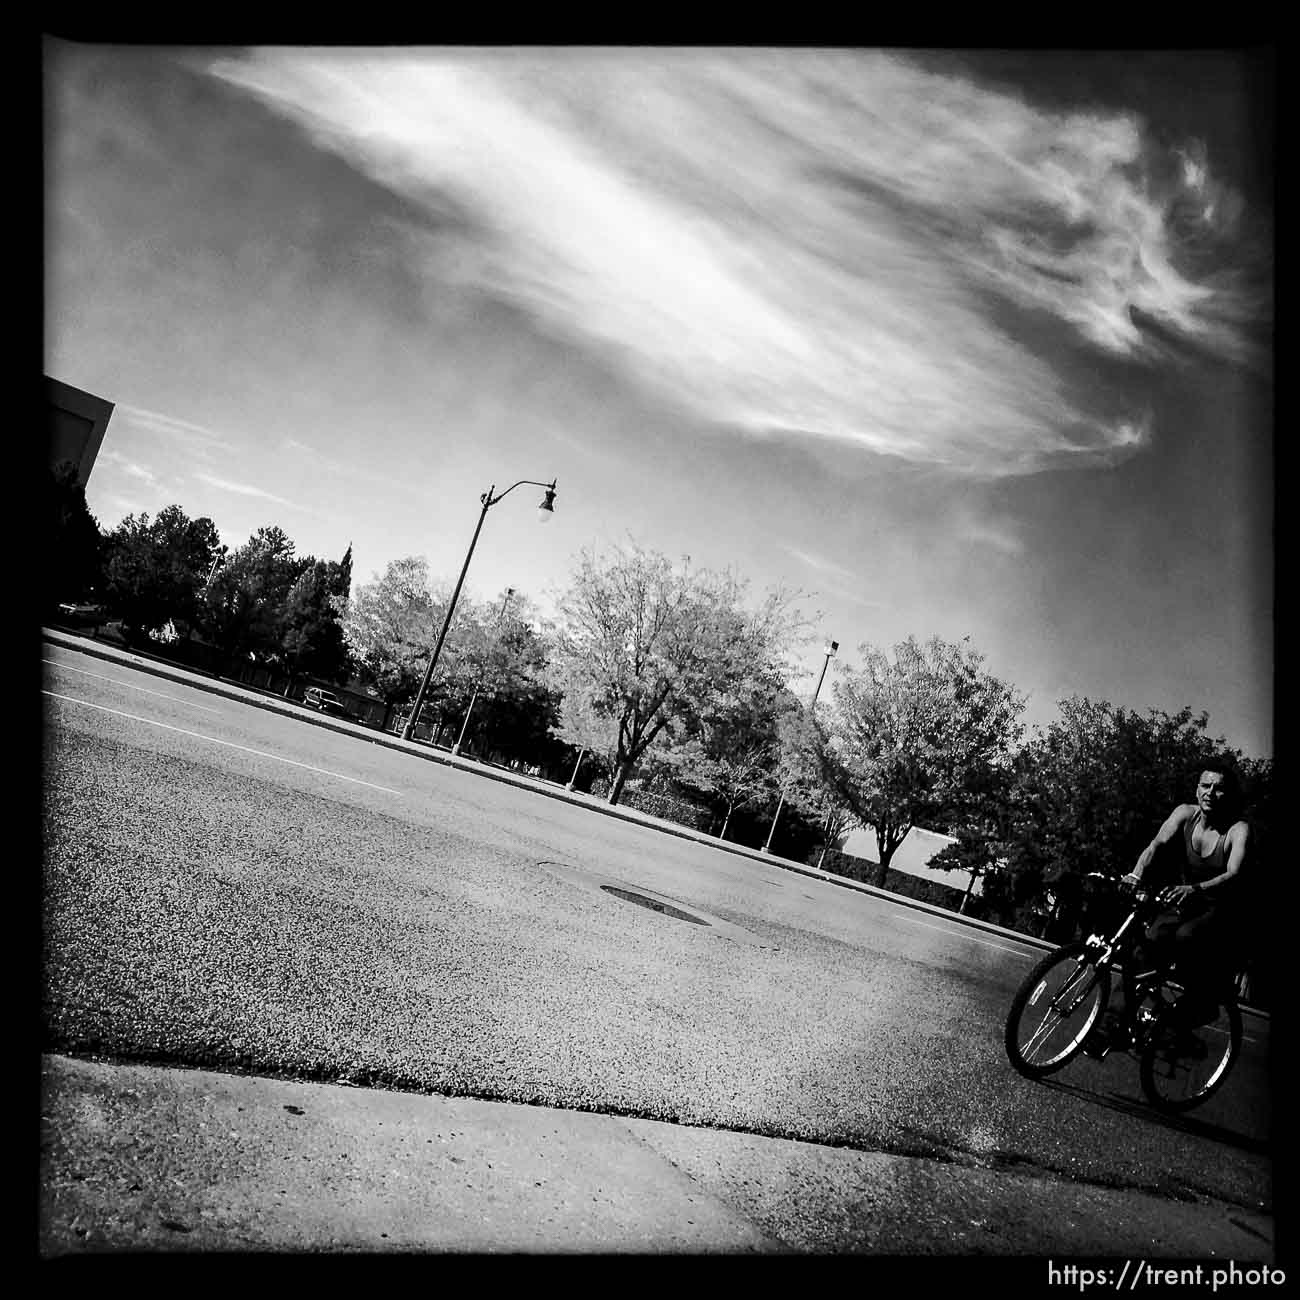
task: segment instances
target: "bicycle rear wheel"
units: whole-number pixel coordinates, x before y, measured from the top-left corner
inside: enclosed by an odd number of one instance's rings
[[[1067,945],[1046,956],[1032,969],[1015,996],[1008,1013],[1004,1033],[1005,1049],[1014,1068],[1026,1077],[1040,1078],[1059,1070],[1079,1053],[1087,1036],[1106,1008],[1110,989],[1110,973],[1092,962],[1084,943]]]
[[[1203,1103],[1224,1084],[1240,1052],[1242,1032],[1241,1015],[1235,999],[1220,996],[1202,1024],[1184,1025],[1176,1009],[1182,989],[1168,980],[1158,992],[1163,1006],[1141,1051],[1140,1074],[1143,1091],[1155,1107],[1168,1112],[1183,1112]]]

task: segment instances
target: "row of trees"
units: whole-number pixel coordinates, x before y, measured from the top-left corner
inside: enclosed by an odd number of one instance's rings
[[[87,507],[73,467],[64,464],[47,479],[51,539],[48,591],[56,601],[94,600],[119,621],[129,642],[166,644],[198,636],[226,656],[274,665],[294,676],[306,674],[337,681],[352,672],[340,617],[352,583],[350,548],[338,562],[297,555],[293,541],[277,526],[262,527],[232,553],[223,543],[211,518],[191,518],[175,504],[153,516],[129,514],[113,531],[102,532]]]
[[[610,803],[649,792],[707,809],[721,835],[760,840],[779,805],[786,809],[773,850],[802,856],[860,824],[875,831],[880,882],[908,832],[919,825],[957,838],[937,862],[968,888],[984,877],[984,911],[1010,922],[1087,870],[1126,871],[1172,805],[1187,800],[1198,765],[1227,748],[1208,734],[1206,715],[1131,712],[1081,698],[1061,702],[1059,719],[1025,737],[1023,695],[991,673],[971,643],[908,639],[889,650],[863,644],[856,663],[839,661],[815,713],[802,702],[794,661],[816,632],[794,593],[778,589],[752,600],[745,580],[631,546],[582,553],[550,620],[542,620],[528,596],[510,591],[482,603],[463,593],[424,709],[436,735],[471,715],[480,751],[498,749],[532,764],[569,764],[607,782]],[[169,506],[153,519],[132,516],[102,535],[66,481],[54,493],[52,571],[61,596],[97,594],[136,637],[201,636],[224,651],[340,683],[354,676],[396,712],[414,698],[450,594],[419,557],[396,560],[369,582],[352,586],[350,549],[340,562],[298,557],[283,530],[268,525],[228,555],[212,523]],[[1272,764],[1231,751],[1265,830],[1270,819]]]

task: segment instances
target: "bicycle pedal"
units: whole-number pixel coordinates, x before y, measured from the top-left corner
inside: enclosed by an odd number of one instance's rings
[[[1082,1049],[1085,1055],[1097,1060],[1103,1060],[1113,1050],[1113,1045],[1107,1036],[1094,1031],[1087,1037],[1082,1045]]]

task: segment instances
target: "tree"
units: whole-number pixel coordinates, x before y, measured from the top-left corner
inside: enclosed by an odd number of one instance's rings
[[[842,665],[832,685],[832,704],[814,720],[817,762],[825,784],[876,836],[882,881],[893,855],[913,826],[923,824],[936,831],[959,823],[979,806],[997,771],[1009,763],[1021,730],[1019,719],[1025,701],[1011,686],[983,670],[983,657],[966,643],[950,643],[936,636],[923,644],[911,637],[895,646],[892,660],[884,651],[865,644],[858,648],[863,661],[859,669]]]
[[[591,754],[606,772],[613,773],[617,763],[619,720],[598,704],[599,687],[585,671],[574,672],[575,664],[552,660],[547,679],[558,702],[551,731],[559,740],[577,750],[578,754],[568,786],[573,789],[584,757]]]
[[[290,595],[295,583],[313,561],[297,558],[294,543],[280,527],[268,524],[258,529],[245,544],[232,553],[214,576],[204,592],[203,621],[209,636],[226,654],[252,656],[273,661],[280,659]]]
[[[1013,871],[1030,872],[1049,882],[1058,872],[1095,870],[1115,876],[1129,870],[1171,809],[1192,799],[1196,778],[1205,763],[1224,755],[1246,775],[1255,773],[1240,754],[1208,734],[1208,715],[1185,708],[1174,714],[1154,709],[1141,713],[1076,696],[1059,704],[1060,719],[1036,735],[1026,750],[1006,818],[1006,851]],[[1258,798],[1267,786],[1267,769],[1260,768],[1263,778],[1253,792]]]
[[[282,630],[280,648],[285,665],[291,674],[290,691],[293,677],[305,673],[338,683],[349,674],[351,663],[339,611],[348,593],[345,574],[350,575],[350,549],[341,564],[311,559],[288,592],[281,620]]]
[[[105,570],[106,600],[131,636],[163,627],[168,621],[180,620],[192,625],[197,619],[203,585],[222,548],[215,524],[206,517],[191,520],[178,505],[166,506],[152,522],[147,514],[129,515],[107,537]]]
[[[602,556],[585,550],[569,589],[559,598],[556,655],[566,679],[583,684],[592,708],[618,725],[610,803],[617,803],[632,768],[663,732],[672,733],[758,669],[775,663],[802,628],[786,593],[773,590],[754,612],[744,608],[745,583],[731,574],[692,569],[687,558],[676,568],[665,556],[633,545]]]
[[[773,775],[774,751],[773,743],[752,740],[737,747],[709,752],[713,747],[694,740],[668,755],[678,772],[677,780],[687,787],[715,797],[721,804],[723,819],[719,837],[725,841],[733,813],[776,793]]]
[[[445,710],[461,720],[456,724],[483,754],[498,748],[531,763],[550,759],[555,746],[550,734],[557,717],[558,696],[548,681],[548,656],[546,644],[533,627],[534,611],[528,597],[511,589],[485,604],[467,601],[463,624],[459,622],[453,645],[450,635],[440,665],[440,688]]]
[[[657,763],[677,785],[709,797],[724,820],[719,835],[725,839],[734,814],[765,801],[775,801],[779,793],[778,763],[782,713],[798,703],[782,684],[772,665],[758,664],[756,670],[682,720],[679,737],[657,757]]]
[[[840,842],[847,832],[858,824],[857,819],[850,808],[830,792],[823,792],[822,796],[813,807],[820,815],[820,822],[822,834],[822,845],[817,864],[820,870],[828,849],[834,846],[838,848]]]
[[[947,846],[930,861],[930,866],[966,875],[966,886],[959,912],[966,913],[977,881],[987,880],[1000,873],[1006,878],[1006,837],[1011,815],[1018,769],[1023,767],[1023,756],[1018,756],[1009,764],[1000,765],[985,774],[978,801],[969,801],[963,816],[948,823],[948,832],[955,836],[955,842]],[[1017,894],[1014,881],[1006,880],[1010,890],[1007,900],[1013,909],[1016,904],[1037,902],[1037,891],[1030,897],[1026,897],[1022,881]]]
[[[1009,923],[1027,925],[1030,914],[1050,892],[1058,899],[1080,897],[1083,877],[1092,870],[1114,876],[1127,872],[1174,805],[1190,801],[1198,773],[1206,762],[1226,757],[1239,770],[1252,824],[1252,856],[1265,856],[1271,819],[1272,763],[1248,759],[1208,733],[1208,715],[1185,708],[1174,714],[1152,709],[1144,713],[1077,696],[1059,702],[1059,718],[1033,735],[960,825],[952,828],[959,840],[936,857],[934,865],[967,871],[985,878],[985,902]]]
[[[359,587],[343,607],[342,620],[345,642],[365,675],[390,707],[413,696],[419,687],[437,631],[439,610],[431,588],[427,561],[421,557],[408,557],[390,562],[384,574]]]
[[[821,866],[828,848],[839,840],[858,820],[844,800],[824,779],[820,761],[820,735],[814,723],[813,710],[787,691],[782,700],[778,717],[776,773],[783,799],[782,807],[790,812],[780,829],[787,842],[791,837],[791,826],[816,827],[822,846],[817,866]]]
[[[46,506],[43,520],[45,569],[43,597],[50,603],[77,601],[98,591],[103,579],[103,556],[105,541],[98,522],[88,509],[76,466],[66,460],[47,473],[45,482]]]

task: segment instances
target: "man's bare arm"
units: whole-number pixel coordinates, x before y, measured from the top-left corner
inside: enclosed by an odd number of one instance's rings
[[[1180,835],[1183,826],[1187,820],[1196,810],[1195,805],[1180,805],[1170,815],[1162,825],[1154,838],[1139,856],[1134,868],[1124,879],[1134,884],[1140,883],[1143,874],[1150,865],[1160,848],[1170,843]]]

